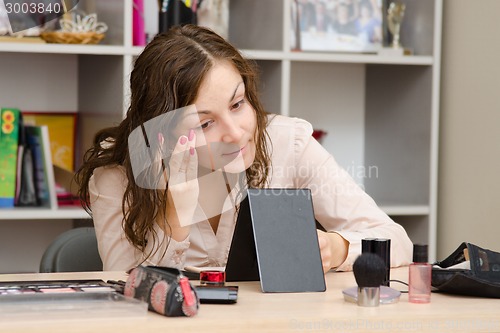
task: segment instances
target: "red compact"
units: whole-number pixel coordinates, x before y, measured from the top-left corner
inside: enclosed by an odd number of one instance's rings
[[[200,284],[210,286],[224,286],[225,282],[225,273],[226,272],[222,271],[206,270],[208,271],[201,271],[200,274]]]

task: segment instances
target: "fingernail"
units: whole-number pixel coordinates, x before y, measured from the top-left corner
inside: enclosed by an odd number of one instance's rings
[[[190,155],[194,155],[195,151],[196,150],[192,147],[190,147]]]
[[[194,130],[192,129],[190,129],[188,135],[189,141],[192,141],[194,137]]]
[[[179,140],[180,144],[184,145],[184,143],[185,145],[187,141],[187,137],[185,136],[181,136]]]

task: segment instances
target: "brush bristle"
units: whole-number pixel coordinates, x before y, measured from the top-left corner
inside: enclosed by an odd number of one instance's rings
[[[353,265],[353,270],[356,282],[359,287],[379,287],[383,282],[385,278],[386,269],[385,268],[385,264],[381,257],[375,254],[371,253],[363,253],[356,259]]]

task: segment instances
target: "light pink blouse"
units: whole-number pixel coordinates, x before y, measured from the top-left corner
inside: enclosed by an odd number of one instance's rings
[[[393,267],[410,263],[412,252],[412,243],[404,229],[388,217],[376,204],[354,181],[349,174],[338,165],[331,154],[324,149],[312,136],[312,125],[301,119],[282,116],[274,116],[268,126],[272,165],[272,170],[269,187],[284,188],[311,188],[313,204],[316,218],[328,232],[337,232],[349,242],[348,257],[338,270],[351,270],[354,261],[361,251],[361,239],[366,238],[391,238],[391,263]],[[143,262],[143,255],[128,242],[122,228],[122,200],[127,181],[122,167],[101,167],[95,170],[89,184],[91,205],[98,243],[99,251],[105,270],[127,270]],[[158,237],[164,241],[156,245],[150,240],[147,246],[156,250],[153,255],[144,263],[152,265],[158,265],[182,268],[186,266],[225,266],[236,221],[234,208],[222,213],[216,235],[207,220],[192,225],[189,237],[184,241],[178,242],[166,236],[159,227],[155,227]]]

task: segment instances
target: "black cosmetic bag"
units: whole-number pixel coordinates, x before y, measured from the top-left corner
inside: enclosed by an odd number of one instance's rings
[[[168,267],[152,266],[139,266],[131,270],[124,288],[124,295],[138,299],[148,303],[148,309],[163,315],[171,317],[184,316],[192,317],[198,312],[199,304],[199,300],[193,287],[186,276],[185,276],[177,269]]]
[[[432,270],[432,286],[436,289],[433,291],[454,294],[481,297],[496,298],[500,298],[500,253],[485,249],[470,243],[464,242],[449,256],[445,259],[434,264]]]

